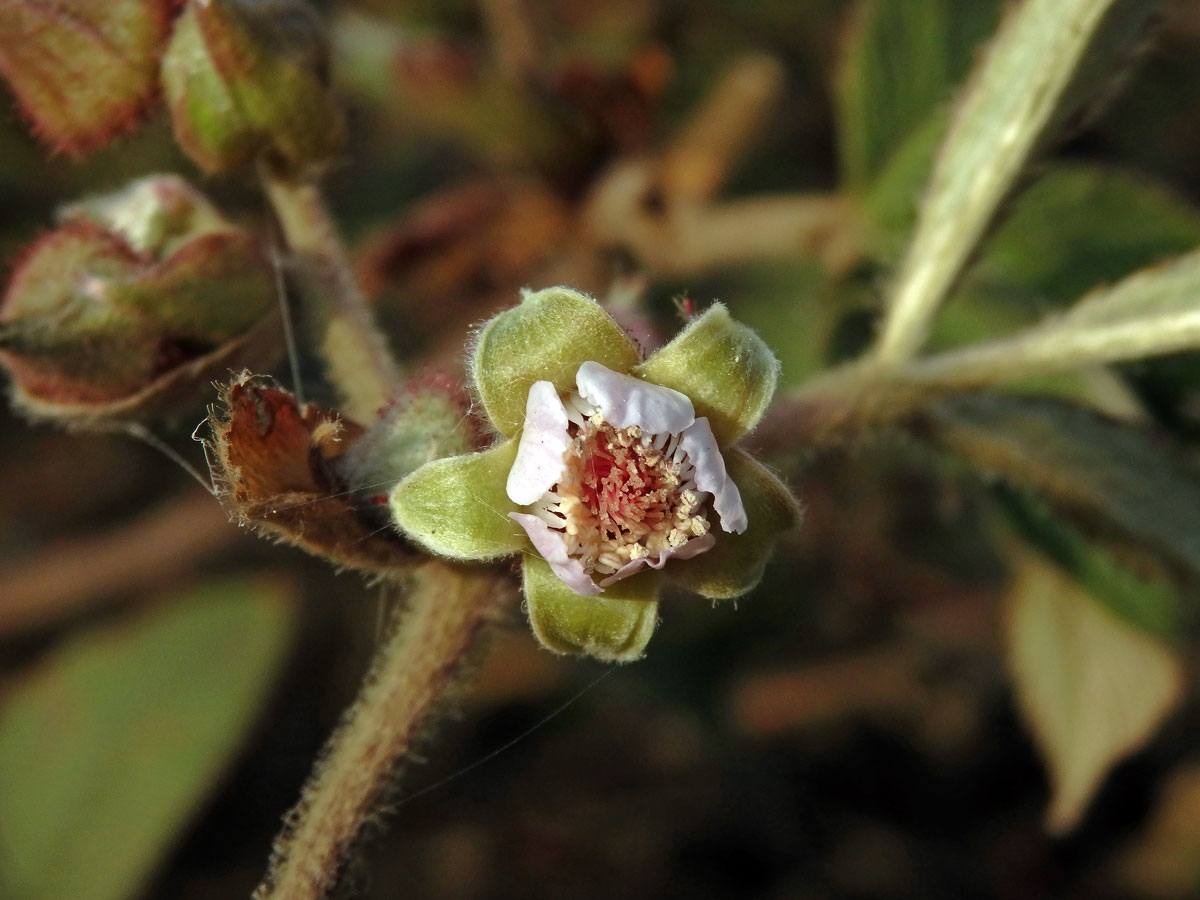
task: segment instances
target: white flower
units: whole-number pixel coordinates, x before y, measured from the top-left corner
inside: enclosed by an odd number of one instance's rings
[[[678,391],[616,372],[589,360],[578,368],[575,391],[562,398],[550,381],[535,381],[528,392],[524,425],[506,487],[509,498],[525,510],[508,514],[521,525],[556,576],[577,594],[590,596],[646,567],[661,569],[670,558],[687,559],[709,550],[715,542],[708,516],[710,505],[723,531],[742,534],[749,525],[740,494],[729,475],[707,417],[696,418],[691,399]]]

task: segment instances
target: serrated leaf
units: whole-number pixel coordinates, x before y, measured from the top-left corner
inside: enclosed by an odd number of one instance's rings
[[[138,615],[67,640],[6,693],[0,710],[0,890],[6,900],[120,900],[134,895],[210,789],[241,742],[281,663],[297,610],[287,584],[262,578],[241,578],[212,583]]]
[[[1092,71],[1098,59],[1111,60],[1122,50],[1119,38],[1136,39],[1155,4],[1149,0],[1027,0],[1012,10],[973,77],[953,119],[922,202],[916,230],[897,277],[878,349],[879,358],[893,363],[911,357],[925,340],[932,317],[959,276],[1031,157],[1061,125],[1065,115],[1079,106],[1085,84],[1077,79],[1080,72]]]
[[[957,2],[953,0],[867,0],[858,4],[843,44],[835,91],[840,158],[845,182],[852,188],[862,187],[875,177],[902,144],[922,125],[930,113],[948,100],[950,88],[964,76],[976,45],[991,29],[997,19],[1000,5],[992,0]]]
[[[159,54],[167,33],[172,0],[6,0],[0,4],[0,71],[11,87],[36,134],[56,150],[82,153],[104,145],[112,136],[134,125],[157,95]]]
[[[1008,663],[1015,683],[1017,703],[1051,772],[1052,798],[1046,826],[1058,834],[1075,826],[1110,768],[1144,743],[1180,699],[1183,680],[1182,665],[1167,646],[1118,618],[1066,574],[1032,557],[1023,561],[1007,603],[1006,629]]]
[[[1195,572],[1200,572],[1200,476],[1190,465],[1143,430],[1104,419],[1090,411],[1046,398],[993,395],[969,395],[942,402],[930,412],[934,439],[981,471],[1044,497],[1083,523],[1120,535]]]

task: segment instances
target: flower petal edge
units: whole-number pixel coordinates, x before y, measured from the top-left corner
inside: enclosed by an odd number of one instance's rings
[[[595,596],[603,591],[586,573],[580,560],[569,556],[562,536],[535,515],[524,513],[513,512],[508,516],[522,526],[537,551],[548,564],[556,576],[569,588],[579,596]]]
[[[681,432],[695,421],[695,412],[690,399],[678,391],[614,371],[594,361],[586,361],[580,367],[575,378],[579,394],[600,412],[607,423],[615,428],[627,428],[633,425],[650,434]]]
[[[801,508],[785,485],[767,468],[744,452],[736,449],[726,452],[725,463],[730,477],[738,486],[746,507],[748,526],[744,533],[719,535],[713,549],[670,571],[670,578],[684,588],[714,600],[733,599],[750,591],[760,582],[777,539],[802,519]]]
[[[574,389],[578,367],[591,359],[617,372],[627,372],[638,360],[637,348],[617,323],[594,299],[561,285],[535,292],[523,292],[521,304],[498,314],[482,327],[471,357],[470,370],[481,404],[497,430],[507,436],[515,436],[522,426],[529,388],[535,381],[548,380],[562,394]]]
[[[677,390],[690,398],[698,417],[707,417],[721,446],[734,443],[756,426],[773,398],[778,380],[779,364],[766,343],[751,329],[733,319],[724,304],[714,303],[673,339],[644,362],[634,367],[633,374],[648,381]]]
[[[566,466],[564,455],[571,443],[566,410],[553,384],[548,381],[537,381],[530,388],[526,404],[525,418],[515,459],[506,481],[506,491],[509,498],[519,505],[526,506],[534,502],[553,487],[561,478]]]
[[[722,529],[727,532],[738,533],[746,532],[748,525],[747,514],[737,484],[728,475],[724,460],[707,417],[700,417],[680,436],[680,447],[688,456],[695,469],[694,479],[697,489],[710,493],[713,497],[713,509],[718,514]]]

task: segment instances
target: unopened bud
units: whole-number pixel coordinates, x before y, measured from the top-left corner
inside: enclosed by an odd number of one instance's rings
[[[464,453],[473,448],[475,435],[467,412],[470,400],[465,388],[443,378],[416,379],[406,392],[381,412],[379,419],[337,461],[336,467],[343,480],[363,498],[384,497],[404,477],[426,463],[439,458]]]
[[[270,263],[255,236],[224,221],[203,196],[175,176],[145,178],[120,193],[83,202],[63,211],[62,224],[35,243],[17,266],[0,307],[0,359],[13,375],[16,401],[34,414],[53,418],[56,406],[73,408],[110,403],[137,394],[185,365],[214,352],[248,332],[275,304],[275,283]]]
[[[212,173],[226,172],[264,161],[286,176],[324,167],[340,153],[344,138],[344,120],[328,88],[328,46],[323,27],[313,9],[302,0],[190,0],[178,20],[162,62],[161,76],[178,143],[201,168]]]
[[[46,3],[41,0],[8,0],[0,4],[0,72],[10,85],[23,114],[32,123],[33,131],[54,149],[78,154],[104,146],[112,136],[133,126],[157,98],[158,61],[169,26],[169,17],[174,0],[105,0],[101,2]]]

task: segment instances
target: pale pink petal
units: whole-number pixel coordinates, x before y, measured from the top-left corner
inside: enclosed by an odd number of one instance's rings
[[[570,443],[567,413],[554,385],[548,381],[538,381],[531,386],[527,399],[525,419],[514,464],[509,472],[506,487],[508,496],[513,502],[524,506],[534,502],[559,482],[565,469],[564,454]]]
[[[604,578],[600,583],[601,587],[606,587],[648,566],[655,569],[661,569],[669,559],[689,559],[710,549],[715,543],[715,538],[710,531],[703,535],[694,537],[681,546],[666,549],[655,557],[649,556],[631,560],[611,575]]]
[[[713,497],[713,507],[719,516],[722,529],[727,532],[743,533],[748,525],[747,516],[737,486],[727,474],[722,456],[707,418],[700,417],[680,435],[680,446],[695,467],[694,481],[698,490],[710,493]]]
[[[694,409],[689,398],[678,391],[615,372],[593,361],[587,361],[580,366],[576,380],[579,394],[600,411],[605,421],[616,428],[626,428],[634,425],[651,434],[681,432],[694,422]]]
[[[535,548],[549,564],[555,575],[577,594],[588,596],[598,595],[603,592],[586,573],[580,560],[568,556],[566,546],[560,533],[550,528],[546,522],[531,514],[513,512],[508,515],[524,528]]]

